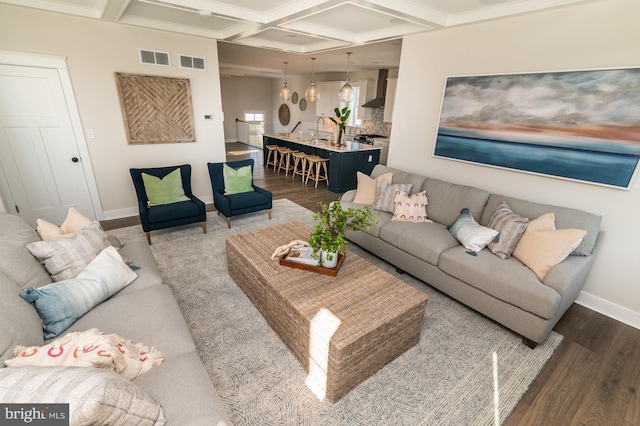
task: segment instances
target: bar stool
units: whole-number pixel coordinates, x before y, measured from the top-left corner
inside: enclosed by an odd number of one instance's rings
[[[279,146],[277,149],[279,154],[279,159],[278,172],[279,174],[284,167],[285,172],[285,176],[288,176],[288,172],[294,169],[290,161],[291,155],[294,151],[289,148]]]
[[[266,145],[268,152],[267,158],[265,162],[265,167],[268,168],[271,164],[273,167],[274,171],[277,171],[278,161],[278,149],[277,151],[278,146],[276,145]]]
[[[308,164],[307,179],[306,177],[305,185],[310,179],[315,182],[315,189],[318,185],[318,182],[324,180],[329,185],[327,166],[328,159],[319,157],[319,156],[312,155],[307,158]],[[315,172],[314,169],[314,164],[315,166]]]
[[[294,181],[297,174],[301,176],[302,183],[305,183],[305,176],[307,165],[307,159],[309,155],[303,152],[292,152],[293,160],[293,170],[292,177]],[[300,164],[300,168],[298,167]]]

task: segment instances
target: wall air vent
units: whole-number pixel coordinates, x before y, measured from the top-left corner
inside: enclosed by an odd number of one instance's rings
[[[203,58],[194,57],[183,55],[179,55],[180,63],[180,68],[188,68],[192,69],[205,70],[205,59]]]
[[[163,52],[155,51],[144,49],[139,49],[140,61],[146,64],[151,64],[165,66],[170,66],[169,56],[169,52]]]

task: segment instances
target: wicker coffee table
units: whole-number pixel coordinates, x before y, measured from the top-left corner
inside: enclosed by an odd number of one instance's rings
[[[283,266],[269,258],[275,248],[295,239],[307,240],[312,230],[309,226],[297,221],[226,237],[226,243],[229,274],[309,372],[307,383],[319,397],[326,397],[334,403],[351,390],[418,342],[428,296],[349,251],[337,277],[333,277]]]

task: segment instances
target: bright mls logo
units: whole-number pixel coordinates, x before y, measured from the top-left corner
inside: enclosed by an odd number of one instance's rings
[[[0,426],[21,425],[61,426],[69,426],[69,404],[0,404]]]

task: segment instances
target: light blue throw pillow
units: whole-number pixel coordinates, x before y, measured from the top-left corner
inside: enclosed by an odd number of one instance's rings
[[[109,246],[97,255],[76,278],[60,281],[38,288],[27,288],[20,293],[21,297],[35,307],[42,321],[44,330],[44,339],[51,339],[57,337],[87,312],[132,282],[138,276],[125,263],[120,255],[114,247]]]
[[[493,241],[497,243],[499,236],[499,231],[479,225],[474,219],[469,209],[464,207],[454,223],[448,228],[452,235],[467,249],[467,253],[475,256],[480,251],[488,244]]]

